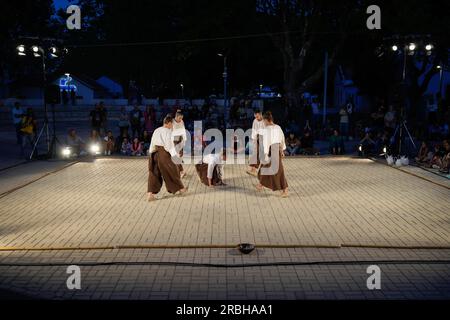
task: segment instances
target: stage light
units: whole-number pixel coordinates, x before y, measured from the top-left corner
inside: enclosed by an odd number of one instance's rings
[[[387,152],[387,148],[385,145],[383,148],[383,153],[386,154]]]
[[[100,146],[97,144],[92,144],[90,148],[91,153],[95,155],[95,154],[99,154],[100,152]]]
[[[62,155],[65,157],[70,157],[71,153],[71,151],[70,147],[65,147],[62,151]]]
[[[410,43],[408,47],[409,51],[414,51],[416,49],[416,45],[414,43]]]
[[[358,151],[361,152],[362,152],[362,145],[359,145],[358,147]]]
[[[397,45],[393,45],[392,47],[392,51],[396,52],[398,50],[398,46]]]
[[[33,55],[36,57],[40,57],[41,56],[39,52],[39,47],[37,46],[32,46]]]
[[[439,69],[443,68],[439,65],[435,68]]]
[[[429,44],[428,43],[425,47],[425,48],[427,51],[431,51],[433,49],[433,45]]]
[[[50,51],[50,55],[55,58],[59,56],[57,54],[58,52],[58,51],[56,47],[52,47],[48,50]]]
[[[25,56],[26,55],[25,51],[25,47],[24,45],[20,45],[17,47],[18,55],[23,56]]]

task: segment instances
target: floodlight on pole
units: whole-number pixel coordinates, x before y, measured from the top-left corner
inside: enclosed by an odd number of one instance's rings
[[[21,45],[17,46],[17,49],[18,55],[23,56],[27,55],[26,54],[25,51],[25,47],[24,45]]]
[[[410,43],[408,47],[409,51],[414,51],[416,49],[416,45],[414,43]]]
[[[398,46],[396,45],[394,45],[390,48],[392,48],[392,51],[396,52],[398,50]]]

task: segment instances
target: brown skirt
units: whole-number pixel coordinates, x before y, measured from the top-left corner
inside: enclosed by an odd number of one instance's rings
[[[284,174],[284,168],[281,156],[281,152],[283,151],[279,147],[280,151],[279,162],[279,167],[277,173],[274,175],[263,175],[261,174],[261,170],[258,171],[258,178],[261,185],[274,191],[283,190],[287,188],[288,184]],[[268,164],[261,166],[266,168],[270,167],[271,163]],[[272,145],[269,152],[269,156],[271,155]]]
[[[256,139],[256,153],[255,155],[253,150],[251,157],[250,158],[250,165],[248,166],[255,168],[259,168],[260,164],[260,148],[263,146],[261,146],[259,141],[261,136],[257,134]]]
[[[201,181],[204,185],[209,186],[208,177],[207,178],[208,164],[206,163],[202,163],[200,164],[196,164],[195,167],[198,175]],[[221,183],[222,181],[219,177],[217,169],[217,165],[214,169],[213,174],[212,181],[212,185],[216,185]]]
[[[148,192],[155,194],[159,193],[162,187],[162,182],[164,181],[166,188],[168,192],[173,194],[184,188],[184,186],[180,178],[180,173],[177,165],[172,161],[171,156],[164,148],[160,146],[156,146],[156,151],[152,153],[149,158],[149,167],[148,188]]]

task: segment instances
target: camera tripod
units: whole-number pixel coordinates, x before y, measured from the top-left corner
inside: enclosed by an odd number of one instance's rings
[[[406,124],[406,120],[400,120],[398,124],[399,125],[397,125],[392,138],[393,138],[394,143],[398,132],[398,134],[399,139],[398,140],[398,155],[401,156],[402,148],[402,144],[404,136],[404,132],[405,130],[411,143],[414,147],[415,149],[417,148]]]

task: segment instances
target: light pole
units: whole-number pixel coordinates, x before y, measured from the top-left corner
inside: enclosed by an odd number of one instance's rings
[[[182,83],[181,82],[180,86],[181,88],[182,98],[184,101],[184,84]]]
[[[227,88],[228,76],[227,67],[227,55],[220,53],[219,52],[218,56],[223,57],[223,71],[224,89],[224,119],[226,123],[227,117],[227,103],[228,105]]]
[[[55,114],[54,105],[53,106],[53,130],[52,141],[50,141],[48,111],[46,94],[47,84],[47,79],[46,72],[47,74],[46,63],[46,55],[49,54],[53,58],[57,58],[59,54],[58,52],[59,50],[55,47],[50,47],[47,53],[41,46],[34,45],[30,47],[34,57],[41,58],[42,68],[42,97],[44,109],[44,122],[43,126],[34,142],[33,148],[29,158],[31,160],[37,148],[37,146],[45,129],[46,135],[47,153],[47,157],[51,158],[54,154],[57,139],[56,136]],[[19,45],[17,48],[17,52],[19,56],[26,56],[26,49],[24,45]],[[65,48],[62,52],[68,52]]]

